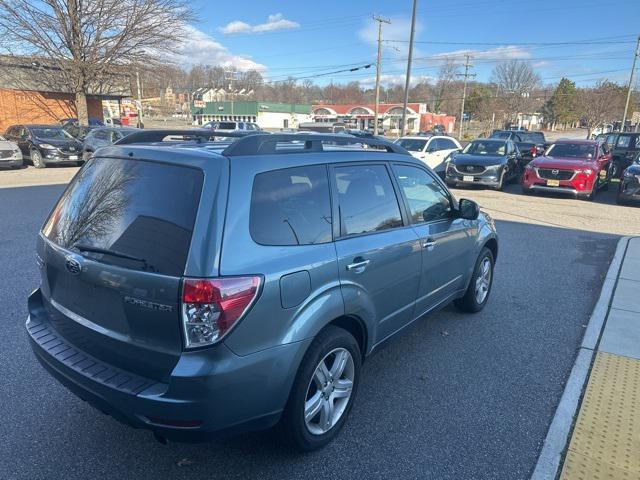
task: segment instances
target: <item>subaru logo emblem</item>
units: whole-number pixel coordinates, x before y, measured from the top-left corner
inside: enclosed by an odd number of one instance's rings
[[[74,258],[70,256],[67,256],[65,260],[65,267],[67,271],[73,275],[77,275],[81,273],[82,267],[80,262]]]
[[[553,169],[551,172],[554,176],[559,174],[559,170],[557,169]]]

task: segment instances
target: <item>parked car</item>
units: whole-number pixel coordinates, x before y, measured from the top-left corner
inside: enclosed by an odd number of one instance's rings
[[[139,129],[132,127],[99,127],[90,131],[88,135],[84,139],[82,151],[82,157],[85,161],[89,159],[98,148],[110,145],[132,133],[139,131]]]
[[[612,133],[607,133],[599,134],[594,137],[594,140],[601,143],[607,143],[610,150],[612,150],[615,144],[615,141],[618,134],[617,132],[610,132]]]
[[[445,180],[448,186],[471,185],[487,186],[500,191],[506,183],[516,180],[520,177],[522,171],[521,166],[521,155],[515,143],[510,139],[505,140],[494,138],[487,139],[477,139],[467,144],[461,152],[452,154],[446,166]]]
[[[203,128],[210,128],[221,132],[242,131],[246,130],[251,131],[260,131],[261,129],[256,123],[250,122],[221,121],[214,121],[203,124]]]
[[[22,152],[23,158],[27,158],[37,168],[44,168],[49,165],[58,164],[77,164],[81,163],[82,144],[66,132],[61,125],[15,125],[8,128],[5,134],[6,139],[16,143]]]
[[[312,131],[320,133],[339,133],[347,129],[347,127],[344,123],[340,122],[301,122],[298,128],[301,130]]]
[[[67,123],[62,127],[68,134],[82,142],[89,132],[94,129],[99,127],[97,126],[81,126],[76,123]]]
[[[73,179],[38,235],[36,252],[42,283],[29,297],[26,327],[35,356],[52,375],[77,395],[125,423],[153,431],[158,439],[203,440],[224,434],[271,427],[279,421],[287,439],[300,450],[313,450],[329,442],[343,426],[357,393],[363,360],[423,315],[454,301],[461,310],[475,313],[487,305],[499,246],[494,224],[470,199],[457,202],[434,172],[399,146],[373,139],[351,138],[352,143],[369,145],[367,150],[325,150],[324,143],[343,144],[350,137],[322,135],[248,135],[218,151],[212,143],[154,143],[154,131],[134,133],[111,147],[102,148]]]
[[[617,203],[619,204],[640,203],[640,152],[636,154],[636,155],[631,165],[624,170],[622,176],[617,194]]]
[[[74,125],[78,125],[79,123],[77,118],[65,118],[60,120],[59,119],[59,123],[64,126],[69,124]],[[104,122],[101,120],[97,118],[91,117],[89,117],[88,122],[89,126],[104,126]]]
[[[543,132],[520,130],[497,130],[492,133],[491,138],[508,139],[514,141],[520,152],[523,160],[526,164],[532,159],[543,154],[548,145],[545,139]]]
[[[613,158],[611,169],[612,169],[611,174],[612,178],[620,178],[624,170],[631,165],[632,161],[640,150],[640,132],[627,132],[623,133],[617,133],[615,139],[615,143],[611,145]]]
[[[436,172],[443,174],[446,160],[452,153],[462,149],[460,143],[454,138],[446,136],[433,135],[431,136],[406,136],[395,140],[395,143],[406,149],[416,158],[421,160]]]
[[[560,140],[551,145],[544,155],[533,160],[526,166],[523,178],[523,189],[525,193],[541,191],[568,194],[582,199],[593,200],[599,189],[608,189],[609,173],[609,167],[612,157],[607,144],[591,140]]]
[[[12,168],[21,167],[23,164],[23,159],[22,154],[18,146],[15,142],[9,141],[2,136],[0,136],[0,167],[7,167]]]

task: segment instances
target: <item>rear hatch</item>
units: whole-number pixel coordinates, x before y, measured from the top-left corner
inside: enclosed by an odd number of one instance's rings
[[[94,158],[79,172],[54,209],[42,230],[38,245],[41,269],[43,301],[53,327],[71,344],[106,363],[145,377],[162,380],[172,371],[182,350],[180,315],[180,289],[203,185],[203,170],[180,165],[120,158]]]

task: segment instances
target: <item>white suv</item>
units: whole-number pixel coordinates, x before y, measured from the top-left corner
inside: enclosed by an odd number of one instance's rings
[[[434,136],[407,136],[397,139],[395,142],[410,152],[412,156],[421,160],[436,172],[444,172],[445,162],[450,153],[458,150],[462,148],[459,142],[454,138],[446,136],[432,135]]]
[[[231,121],[212,121],[203,125],[203,128],[211,128],[217,131],[228,132],[236,131],[241,130],[260,131],[261,129],[257,123],[240,121],[241,122]]]

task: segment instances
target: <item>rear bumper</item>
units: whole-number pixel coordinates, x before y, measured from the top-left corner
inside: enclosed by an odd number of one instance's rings
[[[32,348],[38,360],[48,372],[75,394],[101,411],[135,428],[144,428],[170,440],[189,442],[205,441],[246,431],[269,428],[279,420],[299,364],[311,340],[278,346],[245,356],[238,356],[223,344],[192,352],[184,352],[171,372],[161,381],[145,378],[112,366],[82,351],[60,335],[47,320],[47,311],[43,308],[40,291],[36,290],[29,298],[29,315],[26,326]]]

